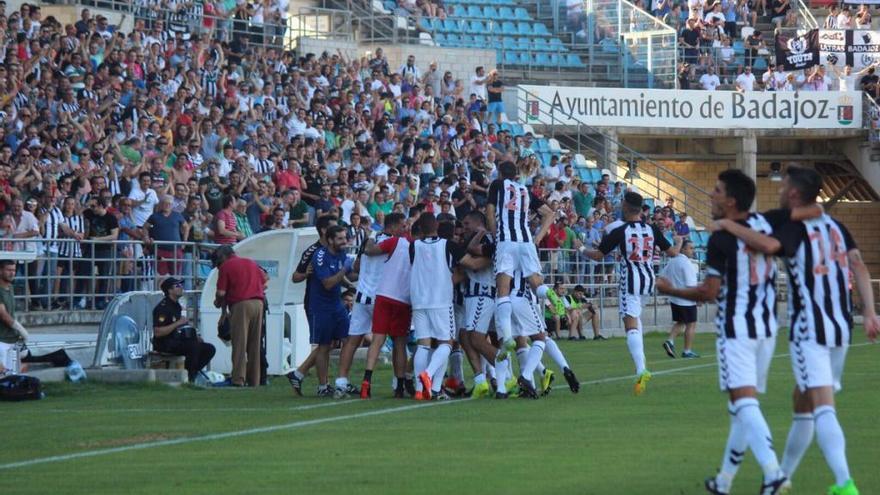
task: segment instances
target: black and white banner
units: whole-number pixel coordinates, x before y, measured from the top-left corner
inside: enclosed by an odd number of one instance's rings
[[[819,30],[818,40],[821,64],[834,66],[841,69],[846,65],[852,66],[854,70],[858,71],[876,62],[880,62],[880,31],[860,30]]]
[[[819,40],[819,30],[813,29],[800,36],[788,37],[776,35],[776,63],[787,71],[799,70],[811,67],[818,64],[820,59]]]

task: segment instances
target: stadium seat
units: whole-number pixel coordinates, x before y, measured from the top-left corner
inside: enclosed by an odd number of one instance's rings
[[[553,138],[548,139],[548,152],[559,155],[564,153],[564,152],[558,140]]]
[[[520,61],[517,53],[513,51],[504,51],[504,65],[520,65]]]
[[[500,130],[511,132],[512,128],[512,124],[509,122],[502,122],[500,125]]]
[[[475,46],[480,47],[484,47],[489,46],[489,43],[485,35],[481,34],[475,34],[473,37],[473,41]]]
[[[519,136],[524,134],[524,132],[523,125],[516,123],[512,123],[510,129],[511,133],[515,136]]]
[[[460,5],[452,5],[448,8],[450,8],[449,15],[455,17],[465,17],[467,14],[465,7]]]
[[[531,38],[519,37],[516,42],[518,50],[523,51],[532,51]]]
[[[491,37],[490,40],[489,44],[493,50],[502,50],[503,48],[502,42],[500,38],[495,37]]]
[[[542,52],[537,52],[535,55],[535,61],[536,65],[544,67],[553,67],[554,64],[550,57],[548,53]]]
[[[530,53],[528,52],[520,52],[519,55],[520,64],[524,66],[530,66],[534,65],[534,62]]]
[[[766,58],[762,57],[758,57],[753,60],[753,69],[757,71],[766,70],[767,68],[767,63]]]
[[[735,54],[739,55],[745,53],[745,45],[743,40],[735,40],[732,45]]]
[[[443,30],[447,32],[458,33],[456,32],[461,32],[461,28],[458,22],[450,19],[443,20]]]
[[[573,158],[572,161],[575,167],[582,168],[586,168],[587,166],[587,161],[583,154],[579,153],[576,153]]]
[[[466,27],[464,32],[475,34],[481,34],[487,31],[486,27],[482,21],[476,20],[469,21],[465,21]]]
[[[385,0],[383,4],[384,8],[388,11],[393,13],[397,7],[397,3],[392,0]]]
[[[474,47],[474,44],[472,36],[468,34],[464,34],[462,35],[461,36],[461,42],[460,40],[461,47],[466,48],[470,48]]]
[[[740,31],[741,39],[745,40],[754,33],[755,29],[753,27],[747,26],[743,26]]]
[[[551,51],[549,46],[546,40],[542,38],[533,38],[532,42],[533,50],[540,52],[544,52]]]
[[[503,65],[504,63],[503,57],[503,53],[500,49],[495,51],[496,55],[496,64],[499,65]]]
[[[469,5],[467,9],[467,17],[476,18],[483,18],[483,12],[481,7],[476,5]]]
[[[518,22],[516,28],[518,33],[522,35],[533,35],[532,24],[528,22]]]
[[[548,50],[556,52],[562,52],[567,51],[562,42],[559,38],[553,38],[549,39],[548,46]]]
[[[600,181],[601,181],[602,177],[602,170],[601,170],[597,168],[588,168],[591,178],[591,182],[596,183]]]
[[[419,35],[419,44],[429,46],[435,46],[436,44],[432,37],[430,33],[425,32],[421,32]]]
[[[525,9],[521,7],[517,7],[514,13],[517,20],[529,21],[533,19],[531,17]]]
[[[562,64],[562,57],[559,55],[555,53],[551,53],[549,56],[550,60],[552,66],[557,68],[561,66]]]
[[[446,46],[451,47],[461,47],[461,39],[459,35],[457,34],[447,34]]]
[[[419,19],[418,24],[419,28],[425,31],[429,32],[433,31],[433,26],[431,22],[431,19],[424,17],[423,17]]]
[[[584,65],[580,58],[575,54],[568,54],[566,58],[566,64],[568,67],[579,68],[583,68]]]
[[[507,37],[502,38],[504,50],[514,51],[519,49],[518,44],[515,38]]]
[[[499,7],[498,12],[498,18],[504,20],[515,20],[516,18],[513,10],[509,7]]]
[[[542,165],[546,167],[550,165],[552,156],[550,153],[540,153],[539,155]]]
[[[708,246],[709,239],[711,235],[711,232],[704,230],[699,232],[701,238],[701,242],[703,246]]]
[[[502,34],[509,35],[513,36],[517,34],[517,29],[515,23],[508,21],[502,22]]]
[[[432,31],[435,32],[444,32],[443,21],[440,20],[435,18],[431,19],[431,23]]]
[[[483,6],[483,18],[491,20],[496,20],[500,19],[498,9],[492,6]]]
[[[549,152],[548,140],[546,139],[537,139],[535,145],[536,143],[536,151],[543,153],[545,152]]]
[[[550,36],[551,34],[544,23],[535,23],[533,26],[533,31],[535,35],[544,36]]]
[[[447,41],[446,36],[445,34],[441,33],[435,33],[433,36],[434,41],[439,45],[442,46],[446,46]]]
[[[590,169],[586,168],[578,168],[577,173],[581,181],[593,184],[596,183],[592,179],[590,173]]]

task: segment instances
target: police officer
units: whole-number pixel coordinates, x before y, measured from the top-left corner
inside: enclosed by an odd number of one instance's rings
[[[202,341],[194,328],[186,317],[182,315],[182,308],[178,301],[183,296],[183,281],[177,278],[169,277],[162,282],[161,288],[165,296],[153,310],[153,349],[168,354],[185,356],[185,367],[188,373],[189,381],[193,382],[199,371],[209,363],[215,354],[215,347]]]

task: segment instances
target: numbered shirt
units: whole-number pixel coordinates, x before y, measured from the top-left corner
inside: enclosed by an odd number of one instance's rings
[[[647,295],[653,293],[655,277],[653,266],[653,255],[655,246],[664,252],[670,248],[671,244],[655,226],[640,222],[625,222],[608,231],[598,246],[598,250],[607,255],[617,248],[620,252],[619,277],[620,290],[631,295]]]
[[[532,243],[532,235],[529,229],[529,220],[528,215],[530,211],[536,211],[544,204],[539,198],[532,196],[526,187],[516,181],[508,179],[497,179],[491,183],[489,190],[489,200],[495,207],[495,219],[498,242],[513,242]]]
[[[721,278],[721,285],[717,300],[716,328],[718,336],[729,339],[762,339],[775,337],[778,328],[775,307],[775,298],[776,264],[774,258],[752,250],[745,243],[726,231],[718,231],[711,235],[707,248],[707,276]],[[774,232],[771,224],[761,214],[750,214],[748,218],[738,222],[766,235],[770,235]]]
[[[825,214],[815,219],[801,222],[786,221],[785,209],[767,213],[768,217],[781,224],[774,232],[774,236],[782,243],[779,255],[785,257],[789,288],[789,313],[791,324],[789,337],[793,341],[812,340],[823,346],[836,347],[847,345],[851,342],[852,314],[848,252],[857,248],[853,238],[843,224]]]

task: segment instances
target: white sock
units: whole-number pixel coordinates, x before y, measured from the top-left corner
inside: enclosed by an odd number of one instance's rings
[[[450,369],[451,376],[457,380],[462,384],[464,380],[463,361],[463,353],[460,349],[452,351],[450,355],[449,365]]]
[[[481,360],[483,372],[487,375],[487,378],[492,379],[495,375],[495,370],[494,366],[489,363],[485,358],[481,356]]]
[[[510,377],[517,376],[514,372],[512,359],[508,359],[506,360],[507,368],[507,373],[506,375],[509,380]]]
[[[529,350],[529,347],[517,348],[516,352],[517,362],[521,370],[525,367],[526,362]]]
[[[537,287],[535,291],[538,298],[542,299],[547,297],[546,296],[547,292],[550,290],[550,286],[546,285],[547,284],[543,284],[538,287]]]
[[[644,350],[642,335],[641,331],[637,329],[628,329],[626,332],[626,337],[627,345],[636,369],[636,374],[639,375],[646,370]]]
[[[535,371],[540,374],[543,375],[545,372],[546,368],[543,363],[543,361],[539,361],[537,364]],[[545,353],[546,351],[546,346],[545,348]]]
[[[738,400],[734,403],[737,419],[744,430],[749,447],[762,469],[765,481],[773,480],[779,477],[780,471],[777,457],[773,449],[772,437],[767,423],[761,412],[758,400],[754,398],[748,397]]]
[[[568,362],[559,348],[557,344],[554,340],[547,338],[549,339],[545,339],[545,351],[557,365],[559,368],[563,369],[569,368]]]
[[[495,377],[496,381],[497,391],[502,393],[506,393],[507,391],[505,382],[507,378],[508,368],[507,364],[501,362],[495,369]]]
[[[417,376],[427,368],[430,357],[430,347],[421,345],[418,345],[413,358],[414,375]],[[422,389],[421,380],[415,379],[414,383],[416,391],[421,391]]]
[[[501,297],[496,300],[496,308],[494,317],[496,330],[500,339],[504,341],[511,339],[511,329],[512,307],[509,297]]]
[[[521,367],[521,375],[531,382],[533,382],[534,372],[543,355],[545,347],[544,341],[537,340],[533,342],[529,350],[525,365],[525,367]]]
[[[825,405],[815,408],[813,414],[815,423],[816,437],[828,465],[834,474],[837,486],[842,486],[850,479],[850,475],[845,452],[845,437],[837,418],[834,406]]]
[[[720,470],[716,480],[719,489],[724,492],[729,492],[733,480],[742,462],[748,446],[743,427],[737,418],[733,404],[728,403],[728,410],[730,418],[730,429],[728,439],[725,448]]]
[[[335,381],[335,387],[338,389],[346,389],[349,384],[349,379],[346,377],[337,377]]]
[[[447,368],[451,351],[451,345],[447,343],[441,343],[435,350],[425,371],[432,377],[432,391],[440,392],[442,385],[442,380]]]
[[[486,382],[486,377],[484,373],[479,373],[474,376],[474,385]]]
[[[814,418],[812,413],[795,413],[788,436],[781,464],[781,468],[788,478],[792,478],[803,456],[813,440],[814,432]]]

